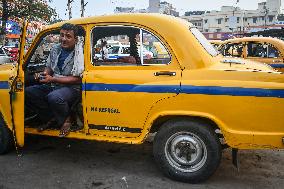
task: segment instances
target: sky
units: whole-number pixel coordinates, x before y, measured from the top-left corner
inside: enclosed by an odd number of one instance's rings
[[[98,15],[109,14],[113,13],[114,9],[119,6],[126,7],[135,7],[135,9],[140,9],[147,8],[149,0],[85,0],[85,3],[88,2],[85,12],[85,16],[93,16]],[[220,10],[220,6],[231,6],[236,5],[237,0],[160,0],[162,1],[166,1],[172,4],[182,16],[186,11],[205,10],[207,11],[212,10]],[[51,7],[55,8],[61,19],[68,19],[68,15],[66,10],[67,8],[67,0],[52,0],[52,3],[49,3]],[[249,10],[253,10],[257,9],[258,3],[266,0],[239,0],[237,6],[243,9]],[[80,0],[75,0],[72,4],[72,18],[79,18],[81,13],[80,12]],[[284,0],[280,0],[282,1],[282,7],[284,3]]]

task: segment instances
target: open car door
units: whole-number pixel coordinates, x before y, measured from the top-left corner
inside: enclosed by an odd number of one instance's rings
[[[20,42],[19,57],[17,67],[17,74],[13,81],[11,88],[10,97],[11,109],[13,128],[14,136],[16,140],[17,146],[22,147],[24,146],[24,73],[23,69],[24,55],[24,50],[26,38],[27,24],[24,20],[22,31],[21,34]]]

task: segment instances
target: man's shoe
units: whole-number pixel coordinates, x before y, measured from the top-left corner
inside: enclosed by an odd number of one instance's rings
[[[68,135],[70,133],[72,124],[71,117],[69,116],[65,121],[61,128],[59,133],[59,137],[64,137]]]

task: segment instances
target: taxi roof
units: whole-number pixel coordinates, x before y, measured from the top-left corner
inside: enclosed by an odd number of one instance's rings
[[[262,42],[279,43],[284,45],[284,41],[281,40],[276,38],[268,37],[242,37],[244,38],[239,38],[229,39],[222,42],[224,43],[228,43],[228,42],[232,43],[237,42],[255,41]]]
[[[178,24],[182,24],[188,27],[193,27],[193,25],[185,20],[172,16],[162,14],[154,13],[146,13],[148,14],[142,13],[122,13],[120,14],[114,14],[98,16],[86,17],[68,20],[60,22],[47,26],[47,29],[55,28],[59,27],[65,23],[68,23],[81,25],[99,23],[106,23],[111,22],[109,23],[117,22],[124,23],[122,22],[129,23],[133,23],[158,24],[165,23],[173,25]]]

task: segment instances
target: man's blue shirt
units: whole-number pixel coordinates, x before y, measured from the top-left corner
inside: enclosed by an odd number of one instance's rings
[[[62,72],[62,68],[64,64],[65,59],[69,56],[72,51],[73,50],[69,51],[71,50],[66,50],[62,48],[61,53],[58,59],[58,64],[57,65],[60,71],[61,72]]]

